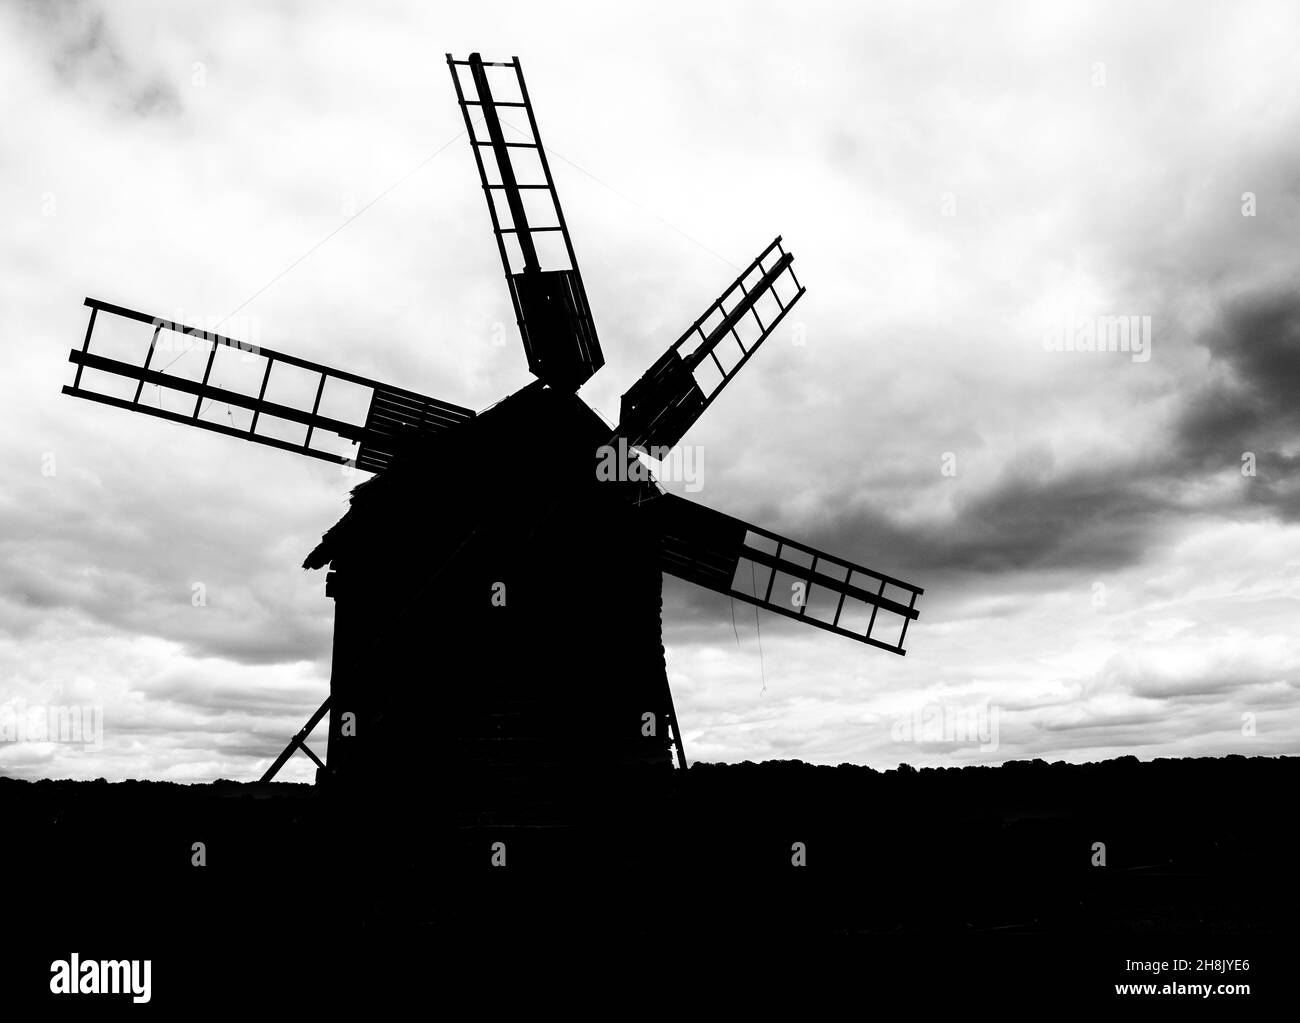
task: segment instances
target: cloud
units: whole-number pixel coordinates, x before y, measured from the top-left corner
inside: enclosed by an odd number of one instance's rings
[[[44,57],[47,66],[62,87],[75,91],[82,100],[105,103],[118,114],[127,113],[139,116],[174,115],[181,110],[180,93],[159,68],[147,72],[125,56],[123,47],[109,24],[107,11],[89,0],[56,0],[45,2],[36,1],[22,4],[19,20],[27,31],[26,38],[35,43]],[[151,48],[132,52],[152,54]]]
[[[1259,635],[1241,631],[1213,637],[1213,643],[1188,637],[1176,643],[1137,644],[1115,655],[1104,668],[1102,674],[1108,684],[1147,698],[1176,698],[1240,692],[1258,686],[1271,687],[1278,683],[1292,684],[1300,678],[1300,647],[1288,637]]]
[[[1250,484],[1242,493],[1246,501],[1291,522],[1300,510],[1300,455],[1295,438],[1300,415],[1293,398],[1300,380],[1300,304],[1289,286],[1284,290],[1255,292],[1225,301],[1221,326],[1207,335],[1203,343],[1211,358],[1206,381],[1194,390],[1177,424],[1181,458],[1187,468],[1224,463],[1250,456]]]

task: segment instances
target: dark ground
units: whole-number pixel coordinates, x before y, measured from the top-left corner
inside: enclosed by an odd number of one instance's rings
[[[223,1003],[264,1006],[408,997],[428,1006],[459,988],[471,996],[465,1011],[509,998],[562,999],[576,1008],[593,987],[611,983],[626,998],[602,1012],[620,1018],[636,1006],[671,1012],[692,999],[733,1007],[780,988],[819,992],[838,987],[842,1009],[965,1005],[982,1013],[1020,1005],[1070,1017],[1078,1007],[1248,1015],[1269,1005],[1294,1005],[1296,892],[1293,831],[1300,758],[1116,761],[1078,766],[1019,761],[996,768],[878,771],[787,762],[710,766],[616,781],[620,797],[613,811],[567,826],[485,824],[453,829],[439,825],[435,800],[416,795],[334,799],[303,785],[27,782],[0,778],[0,859],[7,952],[0,961],[0,997],[48,1002],[49,963],[59,957],[152,959],[154,1006],[124,1005],[133,1014]],[[1250,982],[1246,996],[1116,996],[1113,984],[1154,979],[1127,971],[1126,960],[1179,958],[1193,967],[1160,983]],[[1193,968],[1202,960],[1249,960],[1249,970],[1224,974]],[[103,1000],[63,996],[57,1007],[101,1008]],[[194,842],[205,842],[207,866],[192,866]],[[494,842],[505,842],[506,866],[491,866]],[[804,843],[806,866],[792,865],[793,843]],[[1105,844],[1105,866],[1091,865],[1098,842]]]

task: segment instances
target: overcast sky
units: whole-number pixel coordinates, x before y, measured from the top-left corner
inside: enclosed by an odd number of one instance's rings
[[[667,580],[666,655],[689,758],[895,765],[1297,752],[1300,741],[1300,401],[1300,162],[1300,9],[1293,3],[785,4],[10,3],[0,4],[0,347],[0,704],[102,706],[104,749],[0,743],[0,773],[20,777],[254,779],[328,693],[333,604],[300,560],[344,510],[351,478],[335,466],[60,395],[86,326],[85,295],[207,326],[274,348],[480,410],[529,381],[512,314],[443,54],[521,57],[608,361],[581,395],[612,421],[622,393],[775,234],[783,234],[808,295],[684,440],[703,452],[703,488],[690,498],[925,587],[905,659],[780,619],[726,599]],[[1150,316],[1151,353],[1051,351],[1048,340],[1066,317]],[[908,741],[898,722],[927,709],[959,713],[987,709],[998,743]],[[312,765],[299,755],[280,777],[308,781]]]

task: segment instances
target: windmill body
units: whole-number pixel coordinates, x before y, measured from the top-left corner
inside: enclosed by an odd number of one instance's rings
[[[645,536],[637,483],[598,480],[591,454],[609,430],[575,395],[531,384],[452,433],[418,442],[398,457],[388,471],[356,488],[349,511],[307,558],[307,568],[330,566],[326,590],[336,605],[329,747],[322,782],[368,788],[383,778],[432,776],[449,782],[458,806],[495,808],[505,792],[522,806],[540,807],[574,794],[594,765],[671,764],[672,714],[660,630],[661,571],[654,535]],[[528,436],[531,456],[520,455],[520,436]]]
[[[921,588],[670,493],[645,480],[601,473],[610,451],[653,450],[677,444],[805,294],[779,237],[769,244],[623,395],[618,427],[612,429],[574,393],[605,361],[519,62],[485,62],[476,53],[467,60],[448,58],[533,383],[481,413],[424,394],[94,299],[84,342],[68,356],[77,369],[67,394],[367,471],[374,475],[354,489],[349,510],[307,557],[305,568],[324,568],[337,611],[330,694],[263,776],[268,781],[298,749],[316,761],[319,778],[340,789],[365,790],[379,778],[428,777],[431,760],[467,813],[501,805],[533,806],[603,784],[617,766],[685,767],[685,751],[665,672],[660,616],[662,572],[862,644],[901,654]],[[138,350],[106,352],[91,348],[98,316],[138,324]],[[182,371],[154,358],[177,333],[206,356]],[[296,401],[282,397],[276,381],[289,372],[314,382]],[[309,747],[305,739],[329,713],[328,763]],[[352,415],[340,411],[339,394],[364,396]],[[257,367],[234,384],[231,358]]]

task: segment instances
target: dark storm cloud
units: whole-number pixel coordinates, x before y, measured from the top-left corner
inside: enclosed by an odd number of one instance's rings
[[[882,572],[917,582],[923,577],[992,576],[1030,572],[1098,572],[1132,564],[1168,537],[1164,530],[1179,504],[1161,488],[1161,479],[1143,467],[1120,466],[1077,469],[1036,478],[1014,470],[988,491],[959,504],[949,522],[898,523],[871,508],[857,508],[834,517],[830,525],[809,535],[809,543]]]
[[[1289,522],[1300,518],[1300,452],[1295,452],[1300,423],[1300,294],[1264,290],[1226,301],[1216,324],[1186,347],[1210,354],[1208,371],[1188,370],[1168,434],[1157,429],[1135,440],[1132,451],[1095,463],[1057,467],[1044,451],[1025,446],[1006,453],[1004,471],[990,487],[955,499],[950,517],[899,522],[868,506],[830,498],[826,505],[845,509],[807,539],[810,543],[892,574],[943,577],[967,575],[990,576],[1028,572],[1105,572],[1141,562],[1203,515],[1253,518],[1262,510]],[[1241,477],[1242,455],[1254,453],[1256,476]],[[1208,486],[1212,479],[1240,478],[1240,485],[1227,489]]]
[[[1191,394],[1176,429],[1183,468],[1208,470],[1228,464],[1241,465],[1242,454],[1250,452],[1255,455],[1256,475],[1244,492],[1246,502],[1266,508],[1291,522],[1300,517],[1300,455],[1289,453],[1300,431],[1300,293],[1291,288],[1278,292],[1258,292],[1233,300],[1224,308],[1221,325],[1203,342],[1211,357],[1208,380]]]

